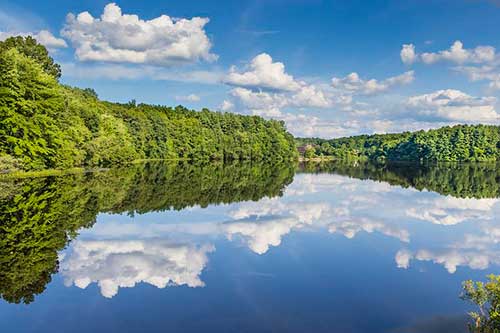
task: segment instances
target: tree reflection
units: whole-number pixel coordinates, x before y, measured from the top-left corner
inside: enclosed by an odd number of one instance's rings
[[[369,163],[327,162],[325,163],[302,163],[299,169],[305,172],[328,172],[360,179],[367,179],[386,182],[392,185],[397,185],[407,188],[432,191],[444,195],[449,195],[459,198],[500,198],[500,169],[497,164],[478,163],[460,164],[453,164],[449,163],[430,165],[421,165],[400,163],[378,164]]]
[[[98,213],[145,213],[154,211],[177,210],[196,205],[204,207],[210,204],[218,204],[260,199],[264,197],[281,196],[285,187],[293,180],[293,166],[284,164],[209,164],[201,165],[158,163],[148,163],[117,170],[43,178],[5,179],[0,182],[0,297],[11,303],[31,303],[36,295],[42,293],[51,279],[52,274],[58,271],[58,252],[64,248],[70,240],[75,238],[81,228],[91,227],[95,222]]]

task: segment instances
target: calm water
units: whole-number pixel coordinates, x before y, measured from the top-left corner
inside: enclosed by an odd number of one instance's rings
[[[379,167],[368,165],[309,165],[297,170],[295,166],[277,165],[235,165],[177,166],[162,164],[148,164],[122,170],[55,177],[0,181],[0,332],[395,332],[466,332],[466,312],[471,308],[458,298],[462,280],[484,278],[487,273],[500,273],[500,171],[496,166],[478,165],[426,167],[403,166]]]

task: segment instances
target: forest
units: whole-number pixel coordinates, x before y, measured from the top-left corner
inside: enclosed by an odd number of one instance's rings
[[[156,159],[178,159],[202,161],[214,160],[227,161],[242,160],[265,161],[291,160],[297,155],[292,135],[287,132],[283,122],[264,119],[260,117],[217,112],[207,110],[193,111],[181,106],[169,107],[156,105],[138,104],[133,100],[124,104],[101,101],[93,89],[81,89],[60,84],[61,69],[48,54],[47,49],[30,36],[24,37],[11,37],[0,43],[0,172],[20,170],[66,169],[74,167],[105,167],[139,160]]]
[[[491,162],[500,161],[500,126],[486,125],[458,125],[450,127],[445,127],[428,131],[406,132],[395,134],[386,134],[364,135],[336,139],[302,138],[296,138],[297,147],[302,147],[304,156],[308,158],[319,156],[325,156],[341,160],[368,160],[380,162],[391,161],[434,162]]]

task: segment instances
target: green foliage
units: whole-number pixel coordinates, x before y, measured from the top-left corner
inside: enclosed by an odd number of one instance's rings
[[[134,214],[168,210],[177,210],[197,205],[204,207],[208,205],[260,199],[265,196],[270,197],[282,195],[285,186],[293,180],[293,167],[288,164],[275,163],[271,164],[239,163],[230,164],[216,163],[194,165],[187,163],[173,164],[161,163],[134,164],[131,168],[112,169],[106,172],[84,173],[56,177],[13,179],[0,180],[0,297],[9,302],[20,303],[29,303],[34,300],[34,296],[43,292],[51,277],[58,269],[58,251],[62,250],[70,240],[75,238],[81,228],[91,227],[95,223],[96,217],[101,212]]]
[[[213,112],[205,109],[199,112],[190,110],[180,106],[174,108],[142,104],[137,104],[135,100],[125,104],[99,101],[94,90],[73,88],[59,84],[54,76],[46,73],[42,56],[31,55],[41,47],[28,38],[8,39],[0,49],[0,156],[19,161],[24,170],[39,170],[49,168],[64,169],[85,166],[105,166],[128,163],[138,159],[181,159],[202,161],[215,160],[231,161],[235,160],[276,161],[294,159],[296,155],[293,138],[286,130],[283,122],[268,120],[259,117]]]
[[[315,150],[312,146],[308,146],[305,151],[304,153],[304,157],[310,159],[310,158],[314,158],[316,155]]]
[[[0,42],[0,52],[10,49],[15,49],[22,54],[32,59],[39,64],[46,73],[56,79],[59,79],[61,75],[61,69],[59,64],[55,63],[53,59],[49,55],[47,49],[42,45],[38,43],[33,37],[29,36],[24,37],[20,36],[16,36],[14,37],[10,37]]]
[[[22,169],[22,164],[20,160],[16,159],[9,155],[2,155],[4,156],[0,156],[0,174],[4,173],[8,173],[18,171]]]
[[[474,282],[470,280],[464,282],[461,298],[474,304],[478,307],[479,312],[471,312],[470,315],[474,322],[469,325],[471,332],[478,333],[496,333],[500,332],[500,276],[490,275],[487,283],[479,282]]]
[[[0,154],[9,155],[14,158],[22,160],[24,167],[31,169],[38,169],[55,166],[54,159],[57,149],[61,146],[63,133],[58,125],[56,118],[63,107],[63,100],[58,90],[57,81],[51,76],[45,73],[35,61],[21,54],[14,48],[0,53]]]
[[[400,134],[366,135],[329,140],[313,138],[309,139],[296,139],[296,145],[312,144],[316,147],[316,154],[322,154],[343,160],[366,159],[379,162],[388,161],[440,162],[489,162],[500,161],[500,126],[476,125],[459,125],[451,127],[444,127],[436,130],[420,131],[412,133],[406,132]]]

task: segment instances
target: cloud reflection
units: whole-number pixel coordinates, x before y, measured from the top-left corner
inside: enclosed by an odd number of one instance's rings
[[[397,267],[404,269],[410,268],[412,261],[426,261],[441,265],[450,273],[454,273],[461,266],[483,270],[494,264],[500,264],[500,227],[495,217],[499,206],[499,199],[461,199],[392,186],[382,182],[364,181],[331,174],[298,175],[282,197],[262,199],[256,202],[244,202],[186,212],[190,214],[209,214],[210,222],[188,223],[184,222],[136,224],[133,220],[128,223],[100,223],[84,235],[92,240],[77,240],[61,261],[61,271],[67,284],[85,288],[92,283],[97,283],[104,297],[114,297],[120,288],[133,287],[139,283],[147,283],[160,288],[175,286],[201,287],[205,284],[199,277],[209,261],[208,254],[214,250],[214,245],[206,244],[207,240],[227,239],[231,241],[240,241],[256,254],[265,255],[271,248],[281,246],[286,235],[304,231],[338,233],[352,240],[360,233],[378,233],[392,238],[404,244],[404,248],[396,253],[394,259]],[[431,240],[428,236],[434,229],[446,233],[449,237],[436,236]],[[177,217],[180,211],[159,218]],[[466,222],[473,222],[474,228],[465,228]],[[171,239],[184,240],[172,243]],[[414,239],[418,247],[413,246]]]
[[[120,288],[129,287],[134,287],[137,283],[144,282],[160,288],[164,288],[171,285],[177,286],[184,285],[191,287],[203,287],[205,283],[199,278],[208,261],[207,254],[215,250],[212,245],[203,245],[199,247],[189,244],[179,244],[163,240],[153,239],[155,240],[113,240],[77,241],[73,244],[72,251],[63,258],[60,269],[67,286],[74,285],[83,289],[92,283],[97,283],[103,296],[109,298],[115,296]]]

